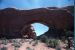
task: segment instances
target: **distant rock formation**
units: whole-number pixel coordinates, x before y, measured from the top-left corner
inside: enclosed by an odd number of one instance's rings
[[[48,27],[53,26],[54,26],[58,29],[63,29],[64,30],[65,29],[73,31],[73,26],[74,22],[73,24],[74,19],[72,18],[74,18],[73,13],[70,13],[72,12],[68,10],[70,9],[66,9],[70,7],[68,7],[64,8],[52,8],[54,9],[50,8],[52,9],[48,8],[43,8],[28,10],[19,10],[11,8],[8,8],[0,10],[0,38],[1,36],[4,37],[2,36],[6,37],[6,36],[10,38],[10,37],[14,37],[12,38],[17,37],[21,37],[19,38],[23,37],[23,34],[21,34],[21,30],[26,26],[36,22],[42,23],[48,26]],[[30,36],[34,35],[34,33],[32,34],[31,32],[31,35],[28,34],[28,36]],[[32,37],[28,37],[30,38]],[[73,11],[73,8],[72,9]]]

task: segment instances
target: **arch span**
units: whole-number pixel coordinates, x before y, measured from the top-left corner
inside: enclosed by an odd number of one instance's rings
[[[14,34],[15,33],[16,34],[17,32],[19,36],[20,34],[20,32],[25,25],[30,24],[36,22],[40,22],[48,26],[48,27],[53,26],[57,28],[58,29],[65,29],[72,30],[73,26],[73,18],[74,18],[72,14],[67,11],[68,10],[58,9],[52,10],[43,8],[30,10],[18,10],[10,8],[6,9],[0,10],[0,34],[5,35],[5,36],[10,34],[10,33]]]

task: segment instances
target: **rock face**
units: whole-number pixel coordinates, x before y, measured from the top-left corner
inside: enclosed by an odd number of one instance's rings
[[[31,28],[34,28],[30,25],[27,25],[27,27],[23,27],[23,29],[21,31],[21,35],[25,38],[35,38],[36,36],[36,32],[35,34],[34,29]]]
[[[53,26],[54,26],[58,29],[64,29],[73,30],[73,19],[74,17],[72,13],[68,10],[67,11],[67,7],[66,9],[62,8],[58,9],[60,8],[53,8],[55,9],[50,8],[52,9],[48,8],[43,8],[28,10],[19,10],[11,8],[5,8],[7,9],[0,10],[0,35],[4,35],[1,37],[6,36],[4,37],[8,36],[17,37],[21,37],[24,35],[22,34],[21,33],[22,29],[24,29],[29,25],[36,22],[42,23],[48,26],[48,27]],[[33,34],[29,35],[29,36],[33,36],[31,35]]]

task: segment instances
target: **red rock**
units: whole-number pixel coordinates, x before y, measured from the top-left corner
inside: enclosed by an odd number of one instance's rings
[[[6,36],[10,34],[12,37],[12,35],[17,37],[18,36],[24,36],[22,35],[21,34],[21,30],[25,27],[33,23],[38,22],[42,23],[48,26],[48,27],[53,26],[54,26],[59,29],[66,29],[67,26],[68,30],[72,30],[73,26],[73,20],[74,22],[73,18],[74,18],[72,14],[67,12],[69,11],[68,9],[68,11],[63,9],[56,9],[52,10],[43,8],[30,10],[17,10],[12,8],[8,8],[6,9],[0,10],[0,33],[1,35],[5,35]],[[29,36],[34,35],[34,32],[33,34],[31,33],[30,32]],[[17,33],[19,34],[16,34]]]

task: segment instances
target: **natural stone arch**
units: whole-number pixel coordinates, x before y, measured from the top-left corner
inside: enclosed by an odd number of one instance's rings
[[[11,32],[17,34],[14,32],[20,33],[21,29],[26,25],[30,23],[36,22],[40,22],[48,26],[48,27],[53,26],[54,26],[58,29],[64,29],[68,28],[68,30],[71,30],[73,27],[73,15],[66,10],[62,9],[56,9],[52,10],[43,8],[39,9],[27,10],[18,10],[10,8],[7,9],[1,10],[0,11],[0,34],[5,34],[3,35],[7,34],[7,36],[9,32]]]
[[[22,32],[32,24],[35,23],[40,23],[47,26],[49,25],[45,25],[48,23],[45,21],[35,20],[31,20],[33,21],[28,22],[22,27],[20,31],[22,35]],[[37,36],[35,35],[37,34],[33,34],[33,37]],[[32,31],[34,31],[33,29]]]

